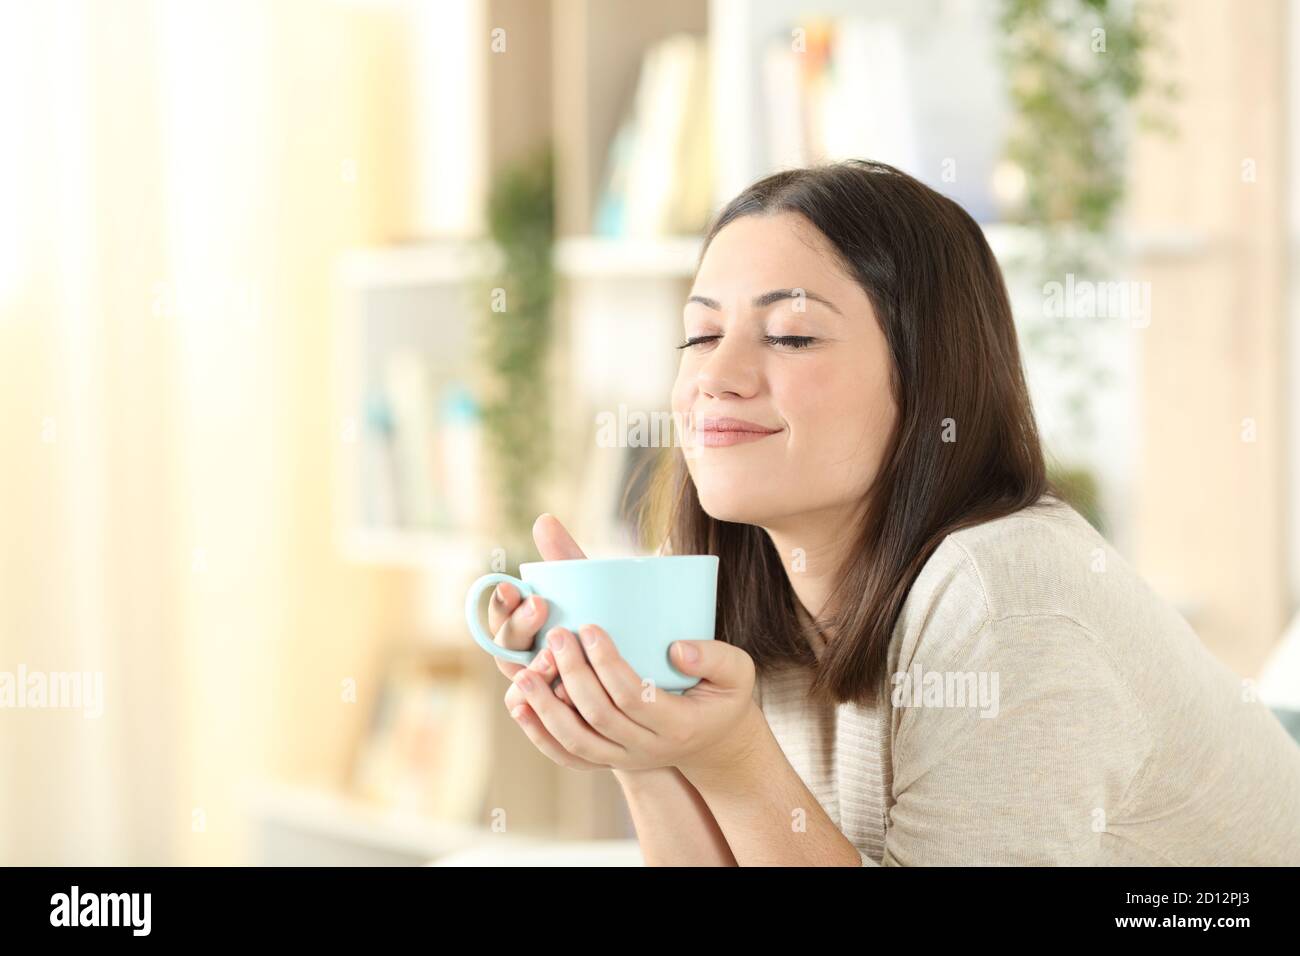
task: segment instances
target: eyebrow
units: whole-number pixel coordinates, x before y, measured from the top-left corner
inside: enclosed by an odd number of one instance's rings
[[[772,290],[755,297],[752,301],[752,306],[757,309],[765,308],[775,302],[790,299],[804,298],[822,303],[838,314],[842,314],[832,302],[816,293],[806,289],[798,290],[789,288]],[[708,308],[716,310],[721,308],[719,301],[706,297],[692,294],[687,300],[688,304],[692,302],[701,304]]]

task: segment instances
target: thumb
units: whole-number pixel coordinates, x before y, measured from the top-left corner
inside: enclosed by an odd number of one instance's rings
[[[581,559],[586,557],[583,551],[558,519],[549,513],[544,513],[536,519],[532,530],[534,539],[542,559],[546,561],[570,559]]]
[[[670,650],[672,662],[682,672],[691,676],[697,676],[723,686],[737,686],[743,682],[745,669],[752,668],[752,661],[744,651],[724,642],[715,639],[711,640],[675,641]]]

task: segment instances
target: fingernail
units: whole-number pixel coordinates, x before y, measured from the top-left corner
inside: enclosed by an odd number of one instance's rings
[[[526,615],[531,618],[539,612],[539,600],[535,597],[530,597],[526,603]]]
[[[564,647],[564,632],[557,628],[551,631],[548,640],[551,647],[558,652]]]
[[[679,642],[677,646],[679,658],[685,663],[689,664],[696,662],[698,655],[698,651],[692,644]]]
[[[510,711],[513,719],[519,720],[524,711],[524,705],[520,704]]]
[[[580,632],[584,644],[589,648],[593,648],[597,642],[597,636],[594,630],[589,626],[585,626]]]
[[[517,686],[526,691],[530,691],[533,686],[532,678],[526,669],[518,672],[514,680]]]

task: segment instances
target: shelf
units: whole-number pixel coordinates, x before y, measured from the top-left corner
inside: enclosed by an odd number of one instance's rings
[[[347,560],[367,564],[422,569],[439,566],[472,567],[485,564],[496,544],[487,537],[479,535],[457,535],[399,529],[351,528],[343,532],[342,550]],[[641,556],[624,542],[607,538],[592,543],[586,550],[592,557],[629,557]]]
[[[263,782],[244,791],[243,802],[251,821],[269,832],[291,831],[295,834],[308,835],[330,845],[333,853],[354,851],[369,858],[376,854],[407,859],[411,862],[430,861],[449,853],[502,838],[485,827],[434,819],[398,809],[379,807],[343,793],[322,788]],[[299,861],[261,860],[262,864],[289,865]]]
[[[478,867],[538,867],[568,866],[575,867],[631,867],[644,866],[644,859],[638,839],[633,838],[578,841],[549,840],[521,841],[474,846],[437,860],[429,865],[441,867],[471,866]]]
[[[555,268],[562,275],[572,278],[627,277],[661,277],[667,279],[689,279],[694,276],[703,236],[681,236],[657,238],[610,238],[595,236],[574,236],[559,240],[555,247]]]
[[[492,243],[484,240],[459,242],[450,240],[445,242],[351,250],[342,260],[339,274],[344,285],[353,289],[421,285],[454,285],[489,276],[500,264],[500,253]],[[654,238],[624,238],[583,235],[560,238],[554,246],[554,267],[560,276],[576,279],[621,278],[662,278],[666,280],[686,280],[694,277],[703,236],[669,236]],[[1145,230],[1116,234],[1115,239],[1129,257],[1185,258],[1203,254],[1210,247],[1206,236],[1179,230]],[[1040,240],[1037,229],[1017,223],[982,223],[982,228],[996,256],[1028,250]]]
[[[488,240],[448,242],[351,250],[341,260],[339,274],[342,285],[353,290],[428,285],[455,285],[490,276],[501,263],[499,250]],[[578,235],[558,240],[554,247],[554,269],[565,278],[643,277],[647,278],[690,279],[695,273],[702,236],[667,236],[660,238],[620,238]]]
[[[541,866],[643,866],[639,843],[635,838],[578,840],[563,840],[495,832],[488,827],[439,821],[402,811],[385,809],[329,789],[266,782],[247,789],[243,797],[244,808],[257,834],[257,864],[277,866],[322,865]]]
[[[495,544],[486,536],[386,528],[353,527],[343,531],[342,548],[346,559],[362,563],[408,567],[427,567],[450,563],[468,566],[477,563],[485,563]]]
[[[452,285],[491,275],[500,263],[500,253],[495,244],[482,240],[443,240],[350,250],[341,257],[339,274],[344,286],[352,288],[374,288],[417,285]]]
[[[1163,258],[1167,259],[1190,258],[1203,254],[1211,247],[1208,237],[1195,232],[1173,229],[1142,229],[1129,231],[1117,230],[1111,240],[1120,256],[1130,259]],[[1017,223],[997,222],[980,224],[994,255],[1001,261],[1004,256],[1029,253],[1042,243],[1042,233],[1039,228]],[[1080,236],[1080,230],[1060,227],[1065,232]]]

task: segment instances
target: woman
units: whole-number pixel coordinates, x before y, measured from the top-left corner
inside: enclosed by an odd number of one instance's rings
[[[643,698],[639,681],[595,622],[575,634],[556,629],[530,668],[500,662],[513,679],[505,702],[537,748],[567,768],[611,768],[622,783],[647,863],[736,865],[1121,864],[1300,864],[1300,751],[1276,719],[1048,483],[1002,276],[979,227],[959,206],[892,167],[866,161],[777,173],[753,185],[721,211],[708,233],[684,318],[686,336],[672,402],[686,433],[665,487],[671,552],[719,554],[717,641],[676,642],[673,664],[702,681],[690,693]],[[492,603],[492,627],[499,643],[528,648],[545,616],[545,602],[502,584]],[[543,515],[534,533],[545,559],[583,557],[556,519]]]

